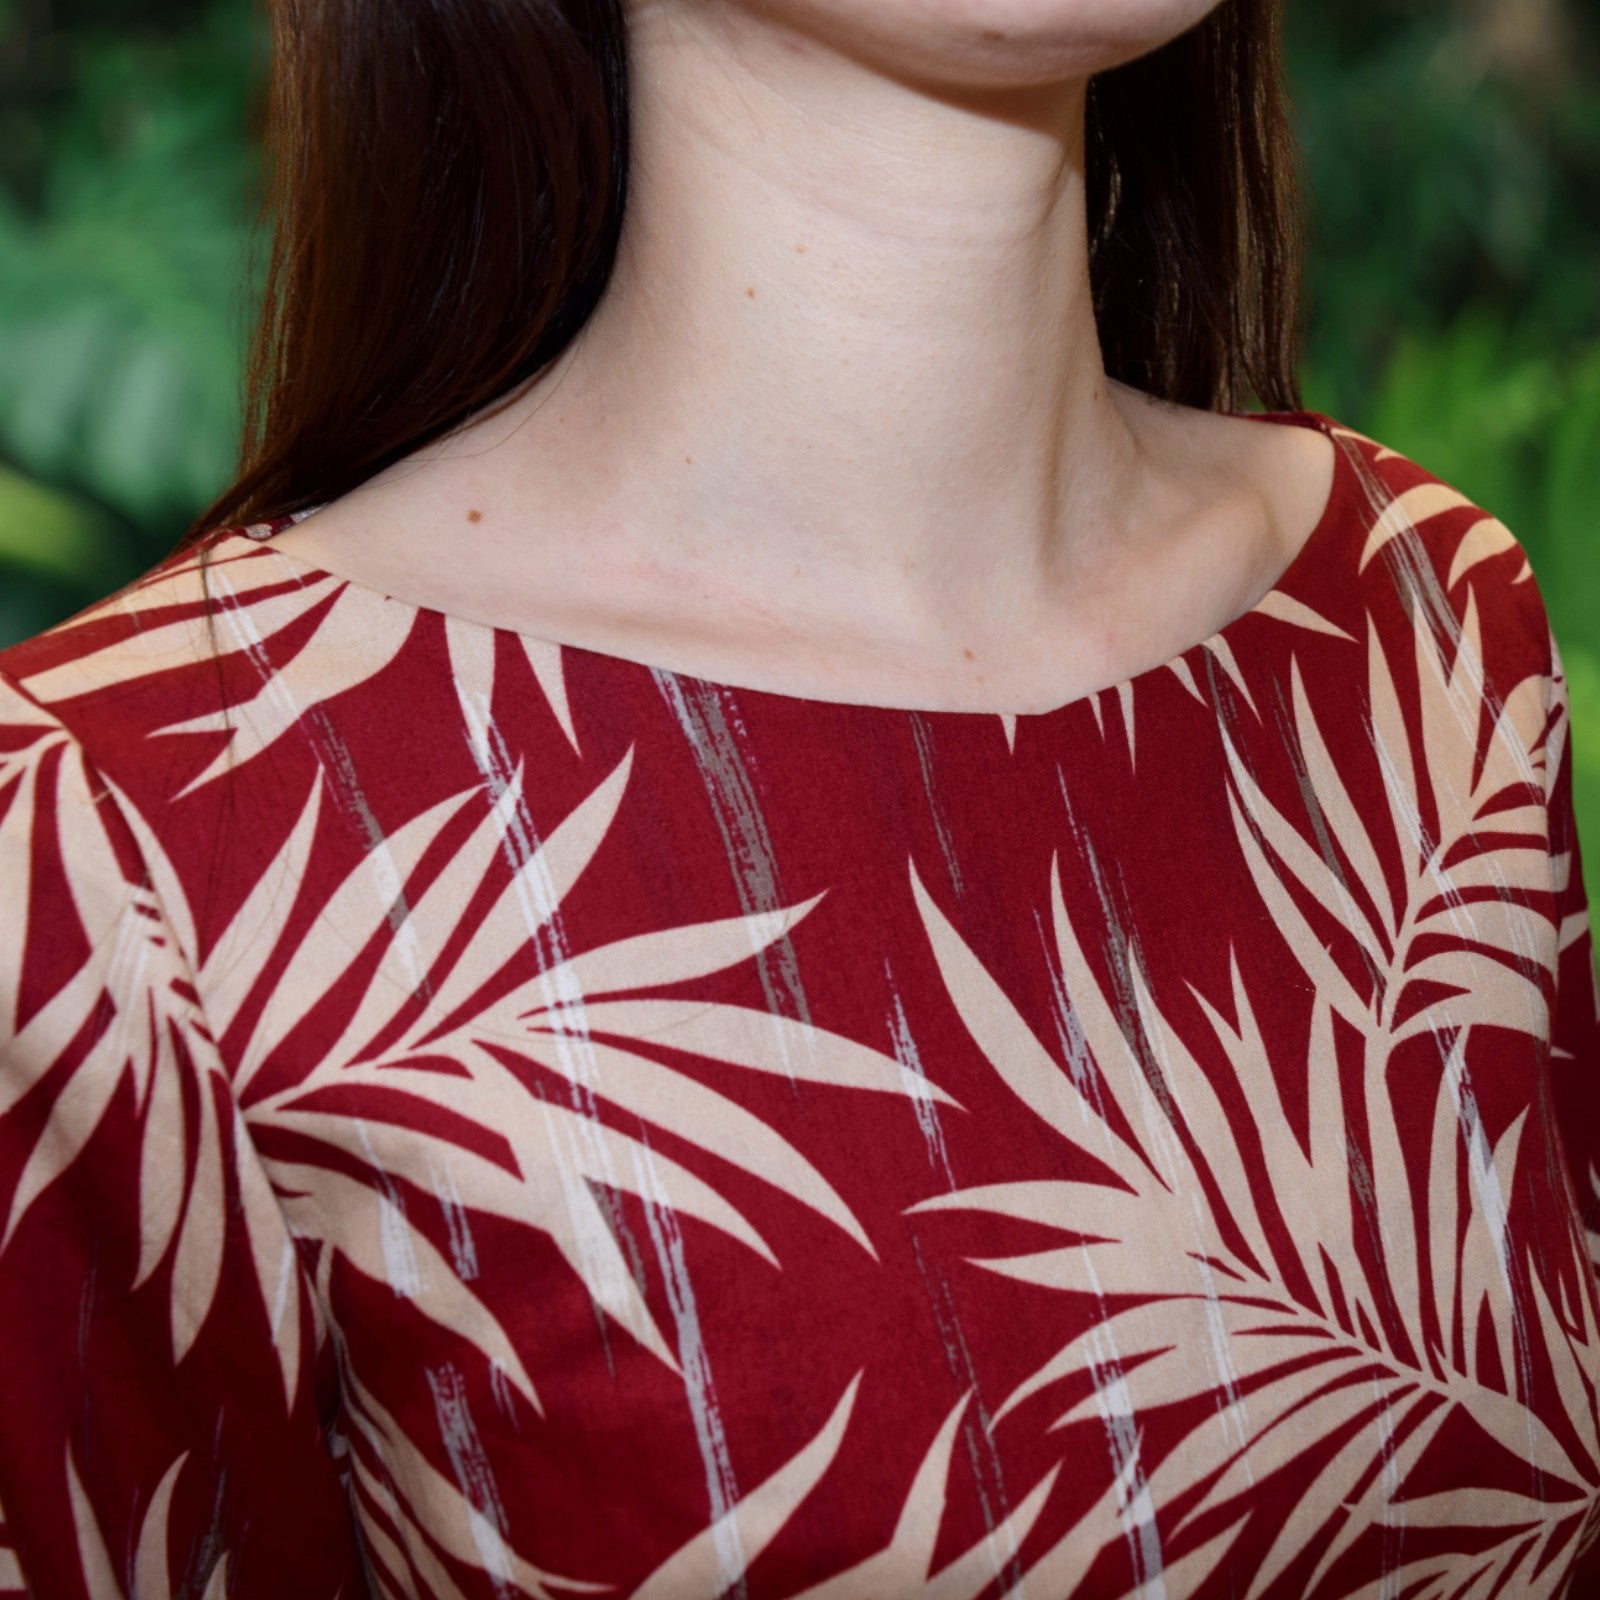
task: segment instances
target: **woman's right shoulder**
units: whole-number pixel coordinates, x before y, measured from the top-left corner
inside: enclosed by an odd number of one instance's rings
[[[255,537],[262,529],[215,528],[191,545],[162,558],[128,582],[63,619],[0,650],[0,685],[5,685],[8,716],[19,698],[35,714],[55,715],[73,735],[98,748],[126,741],[133,731],[127,713],[145,690],[154,701],[182,695],[184,679],[237,645],[238,628],[255,601],[285,581],[273,561],[253,559],[266,553]],[[217,638],[219,621],[229,637]]]
[[[0,871],[8,900],[14,893],[37,899],[56,872],[81,915],[96,900],[102,924],[119,916],[132,885],[149,875],[150,857],[161,855],[164,834],[214,822],[192,811],[176,815],[172,801],[226,770],[252,705],[278,688],[273,660],[261,643],[326,601],[328,584],[308,584],[289,572],[254,535],[264,529],[218,528],[61,621],[0,650]]]
[[[317,699],[315,683],[283,684],[286,666],[313,640],[361,653],[361,635],[340,624],[340,581],[281,560],[265,538],[281,523],[216,527],[76,613],[0,651],[0,731],[0,759],[20,742],[18,731],[52,720],[111,778],[151,796],[169,779],[182,789],[221,775],[227,753],[237,754],[241,721],[270,721],[269,701]],[[324,652],[312,660],[339,670]]]
[[[268,704],[283,699],[281,632],[312,634],[331,585],[305,583],[254,536],[271,527],[215,529],[72,615],[0,651],[0,898],[9,913],[0,932],[0,1036],[20,1025],[51,995],[65,999],[134,935],[165,927],[169,956],[180,963],[196,958],[196,903],[202,903],[219,865],[217,850],[240,799],[220,777],[237,767],[241,741],[253,751]],[[45,1027],[54,1013],[47,1008],[34,1027]],[[119,974],[108,969],[99,976],[109,985]]]

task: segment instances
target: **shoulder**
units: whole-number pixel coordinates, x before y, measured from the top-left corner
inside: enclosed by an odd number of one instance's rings
[[[164,559],[123,587],[51,627],[0,651],[0,874],[7,898],[31,906],[30,963],[47,937],[94,946],[131,910],[175,915],[180,945],[192,954],[184,885],[170,865],[177,834],[197,828],[207,836],[225,823],[220,804],[188,811],[173,804],[201,773],[224,769],[237,724],[272,673],[263,643],[315,609],[332,584],[305,585],[241,530],[217,530],[198,547]],[[208,851],[198,848],[191,852],[199,875]]]
[[[0,902],[7,908],[0,930],[0,1114],[6,1110],[62,1050],[105,1034],[104,996],[117,1011],[138,1012],[141,992],[165,991],[180,973],[188,942],[176,934],[140,826],[126,799],[68,725],[46,704],[0,673]]]
[[[1429,761],[1449,768],[1442,751],[1457,750],[1465,764],[1456,775],[1460,789],[1476,792],[1488,781],[1494,749],[1506,752],[1516,781],[1534,781],[1551,799],[1566,749],[1570,707],[1561,653],[1529,548],[1515,527],[1420,460],[1330,418],[1332,436],[1346,453],[1352,497],[1342,533],[1369,623],[1369,689],[1395,679]]]
[[[287,563],[257,535],[282,525],[270,522],[257,527],[213,529],[198,545],[168,556],[127,585],[40,633],[0,650],[0,677],[10,682],[13,700],[55,717],[79,740],[106,774],[140,796],[149,815],[178,794],[220,775],[238,752],[240,729],[263,735],[275,707],[289,721],[325,691],[324,677],[344,682],[379,646],[390,645],[388,620],[350,602],[341,580]]]
[[[0,674],[28,701],[55,714],[99,753],[111,755],[155,729],[149,721],[183,705],[194,675],[246,647],[252,636],[297,608],[272,603],[286,592],[297,593],[307,588],[250,535],[257,529],[215,529],[198,545],[164,558],[127,584],[60,622],[0,651]]]
[[[1403,595],[1405,613],[1450,641],[1466,630],[1482,655],[1502,658],[1502,670],[1552,672],[1552,640],[1543,596],[1528,549],[1516,529],[1421,460],[1332,418],[1324,418],[1334,443],[1343,451],[1348,472],[1347,547],[1359,574]]]

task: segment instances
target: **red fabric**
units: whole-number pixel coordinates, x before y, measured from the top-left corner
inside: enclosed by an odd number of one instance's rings
[[[206,542],[215,638],[192,554],[0,656],[0,1517],[0,1585],[39,1596],[391,1596],[902,1597],[1536,1596],[1592,1593],[1600,1486],[1600,1307],[1595,1294],[1600,1004],[1573,812],[1565,676],[1525,554],[1506,528],[1413,462],[1315,412],[1260,419],[1326,430],[1337,448],[1333,494],[1308,544],[1261,602],[1170,662],[1042,714],[1007,717],[835,703],[713,683],[447,616],[311,568],[271,546],[283,524],[219,530]]]

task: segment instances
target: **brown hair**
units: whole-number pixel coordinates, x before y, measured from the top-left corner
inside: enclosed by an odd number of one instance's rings
[[[622,0],[267,0],[273,28],[262,217],[272,234],[263,300],[248,359],[239,475],[182,535],[180,551],[213,530],[287,515],[333,499],[519,388],[558,356],[596,305],[612,266],[625,198],[629,113]],[[1085,125],[1091,284],[1106,372],[1149,393],[1199,407],[1241,409],[1250,391],[1269,409],[1299,408],[1301,214],[1282,61],[1280,0],[1224,0],[1198,24],[1156,51],[1090,79]]]

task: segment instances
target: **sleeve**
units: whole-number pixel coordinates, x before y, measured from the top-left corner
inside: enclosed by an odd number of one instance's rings
[[[177,1593],[212,1600],[314,1600],[367,1593],[337,1450],[337,1371],[309,1278],[240,1114],[174,926],[189,927],[153,890],[119,797],[64,725],[10,680],[0,675],[0,1496],[0,1586],[42,1600],[166,1600]]]
[[[1592,1261],[1600,1270],[1600,985],[1574,800],[1574,747],[1569,690],[1558,643],[1552,631],[1548,636],[1551,664],[1547,682],[1548,732],[1544,778],[1555,893],[1558,959],[1551,1027],[1550,1070],[1554,1103]]]

